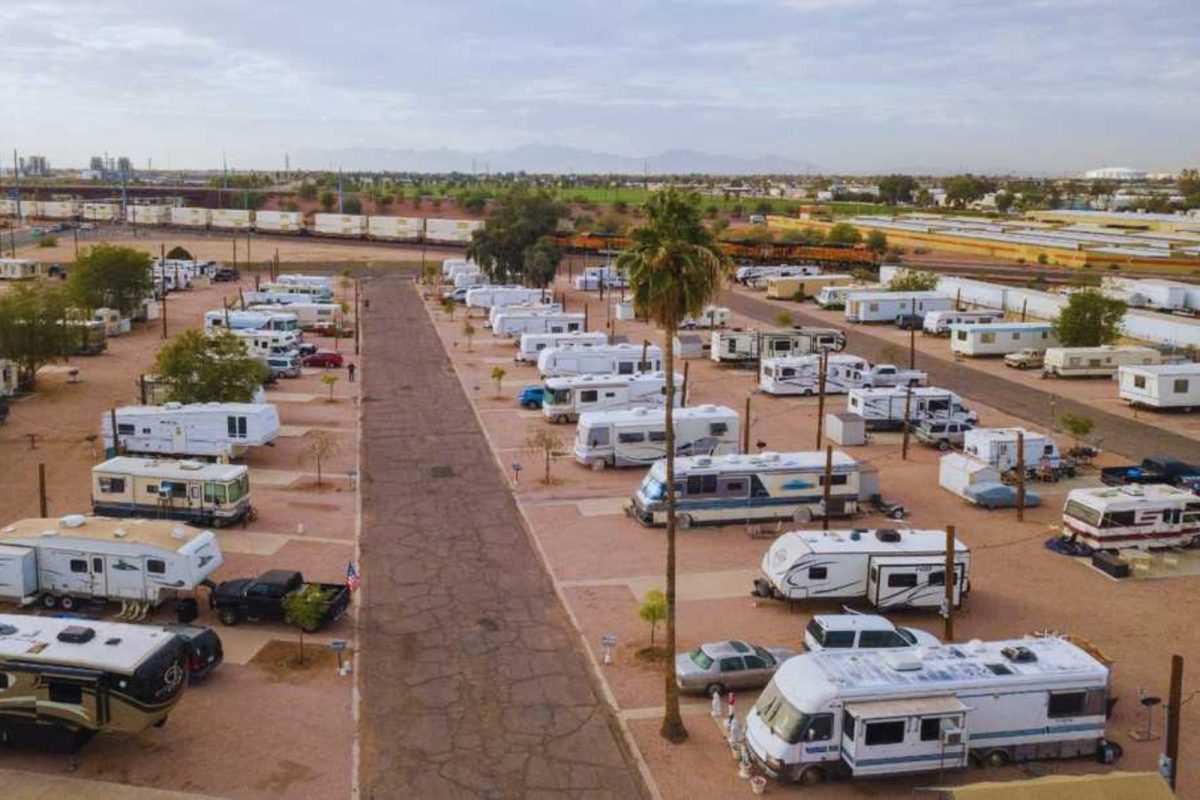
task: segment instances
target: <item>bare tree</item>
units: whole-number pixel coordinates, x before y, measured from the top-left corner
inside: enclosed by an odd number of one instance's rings
[[[339,441],[331,431],[317,429],[309,431],[304,438],[297,458],[298,464],[302,466],[308,463],[315,463],[317,475],[317,486],[322,484],[322,463],[340,452],[341,446]]]
[[[548,485],[552,483],[551,474],[551,467],[552,459],[564,452],[564,444],[561,438],[553,432],[540,427],[535,429],[531,429],[524,442],[524,449],[533,456],[544,458],[544,477],[542,482]]]

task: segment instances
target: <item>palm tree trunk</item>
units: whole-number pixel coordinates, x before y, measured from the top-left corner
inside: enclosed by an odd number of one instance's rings
[[[666,480],[667,516],[666,530],[667,546],[666,575],[666,645],[667,657],[664,661],[665,714],[660,731],[662,737],[673,743],[682,743],[688,738],[688,734],[681,717],[678,688],[675,681],[674,658],[676,646],[675,604],[676,598],[676,504],[675,481],[675,438],[673,413],[675,392],[673,343],[675,334],[675,326],[667,326],[665,330],[666,404],[665,412]]]

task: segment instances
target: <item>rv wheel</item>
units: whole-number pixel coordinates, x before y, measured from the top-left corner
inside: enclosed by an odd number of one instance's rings
[[[891,517],[896,520],[900,520],[904,519],[905,513],[905,508],[895,508],[891,513]]]
[[[47,594],[42,596],[42,603],[45,608],[52,609],[56,607],[58,603],[57,598],[53,595]]]
[[[555,418],[555,422],[559,424],[566,424],[569,420],[566,415],[559,415]]]
[[[812,521],[813,515],[812,510],[807,507],[801,507],[794,512],[793,517],[793,521],[799,524],[806,524]]]
[[[607,464],[606,459],[600,459],[593,462],[592,465],[593,470],[598,472],[602,471],[606,468]]]
[[[236,611],[229,609],[223,609],[218,613],[218,617],[221,623],[228,626],[235,626],[239,621],[239,616]]]
[[[938,441],[937,447],[940,452],[945,452],[951,449],[951,443],[947,440],[943,439]]]
[[[682,529],[688,529],[692,527],[693,523],[693,518],[688,514],[682,514],[677,516],[676,522],[678,527]]]
[[[989,752],[983,759],[985,765],[989,767],[1001,767],[1007,764],[1009,760],[1009,756],[1005,751],[997,749]]]
[[[64,611],[72,611],[76,606],[76,602],[74,598],[70,596],[63,596],[59,604]]]
[[[806,786],[814,786],[824,782],[826,776],[824,770],[818,767],[807,767],[801,773],[799,777],[799,784]]]
[[[714,683],[708,685],[705,689],[705,694],[711,698],[715,694],[724,696],[726,690],[724,685],[719,683]]]

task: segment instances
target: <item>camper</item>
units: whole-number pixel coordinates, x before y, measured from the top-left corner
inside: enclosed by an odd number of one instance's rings
[[[103,324],[106,337],[114,337],[129,333],[132,328],[131,320],[122,316],[120,310],[102,307],[95,310],[93,320]]]
[[[327,302],[332,298],[333,289],[331,284],[324,282],[269,282],[262,284],[257,288],[261,291],[284,295],[301,295],[316,301]]]
[[[621,288],[628,285],[626,275],[614,265],[610,265],[584,267],[583,272],[574,278],[574,285],[577,290],[584,291],[598,291],[601,287],[608,288]]]
[[[477,263],[470,259],[448,258],[443,260],[442,265],[442,275],[447,278],[452,278],[456,270],[479,271],[480,269]]]
[[[924,334],[935,336],[950,336],[950,325],[963,324],[992,324],[1004,321],[1004,314],[1000,311],[966,311],[940,310],[927,312],[924,317],[922,328]]]
[[[775,540],[762,559],[762,577],[755,579],[753,592],[756,596],[794,601],[865,600],[874,607],[883,610],[906,608],[938,609],[945,597],[946,534],[941,530],[856,530],[796,531],[784,534]],[[969,591],[970,549],[960,540],[955,541],[955,560],[954,601],[956,608]]]
[[[1200,364],[1186,363],[1137,366],[1125,365],[1118,368],[1119,397],[1131,405],[1162,409],[1176,409],[1189,412],[1200,406]]]
[[[466,305],[471,308],[491,308],[495,306],[502,306],[540,303],[545,299],[543,290],[527,288],[518,286],[484,286],[468,290],[466,294]]]
[[[279,433],[280,423],[275,406],[268,404],[238,403],[204,403],[190,404],[168,403],[162,406],[126,406],[114,410],[120,447],[130,454],[165,455],[213,458],[232,458],[244,454],[249,447],[270,444]],[[101,414],[101,425],[105,448],[115,448],[110,411]]]
[[[480,272],[460,272],[451,281],[452,285],[457,289],[467,289],[484,286],[487,282],[487,277]]]
[[[725,307],[707,305],[698,316],[685,318],[680,324],[682,329],[699,328],[723,328],[728,324],[731,318],[731,310]]]
[[[1190,491],[1165,484],[1130,485],[1110,487],[1074,489],[1069,492],[1063,511],[1063,535],[1097,549],[1139,549],[1200,546],[1200,497]]]
[[[496,321],[502,316],[513,318],[521,316],[534,316],[542,314],[563,313],[564,309],[560,303],[521,303],[509,305],[496,305],[491,307],[488,312],[487,327],[495,328]]]
[[[823,490],[826,454],[820,451],[750,454],[678,459],[675,464],[677,523],[682,529],[695,525],[787,520],[803,525],[826,513],[831,517],[852,515],[857,511],[860,492],[860,463],[839,450],[833,452],[829,509],[823,509]],[[653,465],[636,491],[626,511],[645,526],[660,526],[666,523],[665,461],[658,461]]]
[[[325,275],[313,275],[294,273],[285,273],[277,276],[275,280],[276,284],[296,286],[312,286],[319,287],[327,294],[331,294],[333,290],[333,278]]]
[[[853,276],[845,274],[823,274],[811,276],[771,277],[766,280],[767,298],[787,300],[806,299],[816,296],[822,288],[829,286],[848,286],[855,282]]]
[[[628,375],[638,372],[662,371],[662,350],[657,345],[643,346],[628,344],[609,344],[595,347],[570,345],[544,348],[538,358],[538,370],[545,377],[590,374],[613,374]]]
[[[515,338],[527,333],[564,333],[583,332],[586,319],[585,314],[572,312],[568,313],[559,311],[528,314],[499,314],[492,329],[494,335]]]
[[[1043,351],[1057,344],[1051,323],[1029,322],[1005,322],[986,324],[967,323],[951,325],[951,352],[956,355],[973,356],[1001,356],[1027,349]]]
[[[765,288],[769,279],[775,277],[783,278],[805,276],[818,276],[822,274],[822,266],[814,264],[800,264],[798,265],[748,265],[739,267],[736,271],[735,278],[737,282],[750,288],[757,289]]]
[[[33,260],[9,258],[0,258],[0,280],[25,280],[37,277],[40,271],[38,263]]]
[[[820,378],[822,355],[805,355],[799,357],[764,359],[761,364],[759,378],[759,388],[764,392],[774,395],[795,395],[812,396],[820,392]],[[870,366],[866,360],[857,356],[845,354],[829,354],[826,372],[825,393],[830,394],[846,393],[860,386],[862,382],[855,378]]]
[[[547,378],[544,385],[542,409],[544,416],[553,423],[565,423],[576,420],[580,414],[587,411],[612,410],[666,404],[665,374],[661,372],[625,374],[590,374]],[[676,407],[680,404],[681,393],[676,391],[674,399]],[[676,386],[682,385],[682,376],[676,374]]]
[[[665,407],[638,407],[623,410],[590,411],[580,414],[574,446],[574,455],[577,462],[593,468],[647,466],[666,456]],[[698,456],[721,456],[740,452],[739,416],[735,410],[722,406],[702,405],[688,408],[677,408],[673,414],[676,455],[681,457]]]
[[[936,387],[925,387],[909,388],[892,387],[852,389],[849,394],[847,411],[862,416],[869,430],[898,430],[904,426],[906,401],[909,404],[908,417],[910,425],[926,420],[977,422],[977,413],[965,407],[961,398],[952,392]],[[906,400],[911,393],[911,401]]]
[[[898,318],[914,315],[922,318],[931,311],[943,311],[952,309],[953,301],[949,296],[933,291],[868,291],[849,293],[846,298],[844,314],[846,320],[858,323],[895,323]]]
[[[249,305],[247,310],[252,312],[269,313],[276,313],[283,310],[296,317],[298,328],[303,331],[311,331],[320,335],[328,335],[336,331],[345,331],[343,307],[338,303],[325,303],[311,302],[303,299],[299,302],[286,304],[285,309],[271,305]]]
[[[184,639],[164,627],[56,617],[0,614],[0,675],[4,676],[3,702],[0,706],[0,743],[73,753],[99,733],[139,734],[164,723],[187,687],[188,647]]]
[[[1157,365],[1163,362],[1163,355],[1153,347],[1104,345],[1096,347],[1051,347],[1045,351],[1042,369],[1042,377],[1069,377],[1114,376],[1121,366],[1146,365]]]
[[[249,329],[279,331],[299,331],[299,322],[297,314],[291,312],[277,311],[238,311],[222,309],[213,309],[204,313],[205,330],[227,327],[234,329]]]
[[[823,286],[813,299],[819,307],[829,310],[844,309],[847,297],[852,293],[879,290],[880,286],[876,284],[846,284],[848,285]]]
[[[805,348],[810,338],[799,330],[771,331],[748,331],[735,329],[728,331],[712,331],[710,354],[711,359],[718,363],[744,364],[757,361],[761,352],[763,359],[786,357],[799,352],[809,352]]]
[[[602,332],[584,332],[535,333],[524,333],[520,335],[518,352],[515,358],[517,362],[536,363],[540,352],[550,347],[587,347],[604,346],[609,342],[606,334]]]
[[[82,601],[94,599],[126,602],[141,609],[154,608],[168,598],[181,597],[196,590],[224,561],[215,534],[172,522],[83,516],[77,514],[55,519],[25,519],[0,528],[0,599],[27,605],[38,601],[43,607],[73,611]]]
[[[1110,670],[1097,656],[1062,637],[1045,637],[991,642],[976,641],[891,651],[835,650],[802,654],[783,663],[746,717],[746,742],[752,760],[771,779],[812,785],[830,777],[868,778],[968,767],[971,760],[990,765],[1054,758],[1094,757],[1102,750],[1110,760],[1115,750],[1104,738],[1110,691]]]
[[[244,343],[249,355],[265,357],[273,355],[290,354],[296,353],[299,343],[296,332],[286,332],[250,329],[233,329],[228,332],[235,336]],[[223,329],[218,329],[209,330],[210,335]]]
[[[1022,428],[974,428],[964,432],[963,449],[964,454],[996,467],[1002,473],[1018,467],[1018,436],[1022,437],[1024,453],[1023,462],[1026,469],[1030,471],[1039,469],[1058,470],[1063,462],[1054,438]]]
[[[248,468],[243,465],[126,457],[115,457],[92,468],[92,508],[94,514],[111,517],[140,517],[181,520],[209,527],[224,527],[240,521],[250,513],[251,503]]]

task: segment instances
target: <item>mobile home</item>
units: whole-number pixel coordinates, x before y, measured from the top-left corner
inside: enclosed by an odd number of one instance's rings
[[[638,372],[652,372],[661,371],[663,354],[659,346],[651,345],[647,347],[629,344],[609,344],[595,347],[570,345],[544,348],[538,356],[538,370],[545,377],[590,374],[613,374],[628,375]]]
[[[278,415],[274,405],[246,403],[204,403],[190,404],[168,403],[162,406],[129,406],[116,409],[117,434],[121,447],[130,454],[168,455],[215,458],[241,456],[249,447],[269,444],[278,435],[280,426]],[[114,448],[111,414],[106,412],[101,415],[101,426],[105,448]]]
[[[788,358],[763,359],[760,370],[759,387],[763,392],[774,395],[798,395],[811,396],[817,394],[820,388],[820,376],[822,356],[814,354]],[[861,386],[861,381],[855,377],[870,367],[866,360],[857,356],[837,353],[828,355],[825,390],[827,394],[846,393]]]
[[[1004,322],[988,324],[965,323],[951,325],[951,353],[967,356],[1001,356],[1027,349],[1043,351],[1057,344],[1051,324],[1036,322]]]
[[[261,311],[238,311],[222,309],[215,309],[205,312],[204,323],[206,330],[217,328],[249,329],[285,332],[299,330],[299,322],[297,314],[290,311],[277,310]]]
[[[711,339],[710,357],[718,363],[747,363],[757,361],[761,352],[763,359],[786,357],[798,352],[804,352],[809,338],[798,330],[772,331],[717,330],[712,332]]]
[[[994,466],[1002,473],[1018,466],[1018,436],[1023,440],[1023,462],[1026,469],[1031,470],[1044,466],[1057,470],[1061,463],[1061,456],[1056,443],[1052,437],[1022,428],[1013,427],[1009,428],[974,428],[964,432],[963,454]]]
[[[857,530],[795,531],[781,535],[765,553],[761,565],[762,577],[755,580],[753,593],[758,596],[792,601],[865,600],[874,607],[883,610],[905,608],[938,609],[945,597],[946,534],[941,530]],[[957,607],[969,590],[970,549],[960,540],[955,540],[954,602]]]
[[[1063,511],[1063,534],[1096,549],[1142,549],[1166,547],[1200,547],[1200,497],[1189,491],[1165,484],[1144,484],[1109,487],[1074,489],[1069,492]]]
[[[618,269],[614,264],[599,266],[589,266],[584,268],[582,273],[574,277],[574,285],[577,290],[584,291],[598,291],[601,287],[608,288],[620,288],[628,285],[626,276],[623,271]]]
[[[893,323],[899,318],[908,315],[917,315],[923,318],[928,312],[950,310],[953,304],[953,298],[935,291],[869,291],[849,293],[846,297],[844,315],[848,321],[859,323]]]
[[[574,450],[575,461],[592,468],[646,466],[666,457],[665,407],[630,409],[586,412],[579,415]],[[721,456],[740,452],[739,416],[735,410],[722,406],[703,405],[698,407],[678,408],[673,412],[676,456]]]
[[[516,286],[486,286],[469,289],[466,293],[466,305],[471,308],[491,308],[495,306],[503,306],[540,303],[545,301],[545,294],[543,290]]]
[[[666,401],[665,374],[661,372],[625,374],[590,374],[547,378],[544,385],[542,410],[545,417],[552,422],[563,423],[574,421],[582,412],[623,409],[641,406],[663,405]],[[676,406],[680,405],[681,393],[676,391],[674,401]],[[676,375],[676,386],[682,385],[682,376]]]
[[[209,527],[222,527],[241,521],[251,509],[248,467],[243,465],[121,457],[115,457],[92,468],[92,506],[94,514],[111,517],[140,517],[181,520]]]
[[[856,282],[853,276],[846,274],[823,274],[817,275],[782,277],[769,277],[766,282],[768,298],[786,300],[813,298],[823,288],[829,286],[847,286]]]
[[[1002,311],[965,311],[943,310],[927,312],[924,317],[922,329],[925,334],[937,336],[950,336],[950,326],[960,324],[989,324],[1002,322],[1005,318]]]
[[[879,290],[880,286],[876,284],[846,284],[848,285],[828,286],[822,287],[814,297],[814,301],[819,307],[831,310],[844,309],[847,297],[852,293]]]
[[[609,342],[606,334],[602,332],[579,332],[566,333],[524,333],[520,335],[518,352],[515,358],[518,362],[536,363],[542,350],[552,347],[587,347],[604,346]]]
[[[492,333],[497,336],[516,337],[528,333],[564,333],[583,332],[586,319],[583,313],[569,312],[540,312],[531,314],[499,314]]]
[[[26,259],[0,258],[0,280],[25,280],[37,277],[40,271],[38,262]]]
[[[1118,368],[1119,397],[1131,405],[1163,409],[1178,409],[1188,412],[1200,406],[1200,364],[1193,363],[1137,366],[1127,365]]]
[[[1097,347],[1052,347],[1045,350],[1042,372],[1043,376],[1068,377],[1114,376],[1121,366],[1146,365],[1157,365],[1162,363],[1164,356],[1155,348],[1135,346],[1104,345]]]
[[[675,464],[677,523],[684,528],[694,525],[787,520],[803,525],[824,514],[833,517],[853,515],[857,510],[860,491],[860,463],[841,451],[833,451],[829,509],[823,508],[823,490],[826,454],[820,451],[749,454],[715,457],[692,457],[677,460]],[[626,511],[645,526],[665,525],[667,512],[665,462],[660,460],[653,465],[636,491]]]
[[[978,414],[965,406],[961,398],[954,393],[937,387],[922,387],[912,388],[889,387],[852,389],[849,393],[847,410],[862,417],[870,430],[897,430],[903,427],[907,402],[909,424],[913,425],[924,420],[935,420],[975,423]]]

